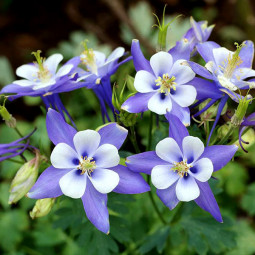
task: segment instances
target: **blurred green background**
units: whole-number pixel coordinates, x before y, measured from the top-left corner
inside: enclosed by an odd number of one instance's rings
[[[154,193],[157,204],[169,223],[166,227],[160,222],[151,205],[147,194],[130,196],[114,194],[110,194],[109,201],[111,232],[108,237],[94,228],[86,218],[80,200],[72,200],[65,197],[58,199],[51,213],[46,217],[33,220],[29,218],[29,212],[36,201],[24,198],[15,205],[8,205],[8,200],[10,183],[20,165],[7,161],[0,163],[0,254],[9,255],[49,255],[54,254],[73,255],[80,254],[97,255],[120,254],[124,255],[155,254],[209,254],[250,255],[255,254],[255,226],[254,222],[255,210],[255,156],[254,133],[252,129],[245,138],[250,141],[248,154],[238,151],[236,160],[215,174],[216,179],[210,182],[224,218],[224,224],[217,223],[208,213],[204,212],[193,203],[183,204],[171,212],[164,206]],[[250,0],[231,0],[225,1],[209,0],[129,1],[110,0],[92,1],[73,0],[37,1],[0,0],[0,87],[15,81],[15,68],[33,60],[31,52],[40,49],[45,56],[58,52],[64,55],[65,60],[79,54],[82,50],[79,42],[89,39],[89,47],[108,53],[116,47],[123,46],[129,52],[132,38],[139,39],[145,55],[149,57],[153,54],[157,39],[157,29],[152,27],[156,22],[152,13],[162,16],[164,5],[167,4],[166,13],[168,21],[179,14],[184,15],[173,23],[168,34],[168,47],[174,46],[176,40],[180,39],[190,26],[188,17],[193,16],[196,21],[205,20],[216,25],[210,38],[226,48],[234,49],[234,43],[249,39],[255,41],[255,2]],[[42,109],[41,99],[25,97],[6,104],[8,109],[18,121],[18,126],[23,134],[27,134],[37,127],[38,129],[31,139],[31,143],[40,149],[43,154],[49,156],[53,145],[48,138],[45,125],[45,113]],[[62,94],[61,98],[75,122],[79,130],[94,129],[102,124],[99,105],[97,99],[91,91],[84,89]],[[139,119],[136,127],[141,148],[145,148],[147,144],[147,132],[149,116],[146,112],[143,119]],[[135,75],[131,61],[120,68],[112,78],[122,88],[127,74]],[[0,126],[0,143],[8,143],[18,138],[16,133],[1,121]],[[159,126],[153,129],[153,147],[160,140],[167,136],[167,124],[160,121]],[[135,152],[128,140],[120,153],[123,158]],[[191,134],[202,137],[203,128],[193,125],[190,129]],[[47,168],[46,164],[40,167],[40,172]],[[29,160],[33,156],[27,152],[26,156]],[[250,112],[255,110],[252,106]]]

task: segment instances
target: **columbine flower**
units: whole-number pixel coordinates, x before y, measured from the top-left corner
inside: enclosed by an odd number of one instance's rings
[[[166,52],[159,52],[152,56],[149,63],[144,59],[141,58],[141,64],[137,65],[135,58],[134,59],[135,67],[139,66],[134,82],[134,86],[138,92],[138,93],[131,97],[122,105],[122,109],[132,113],[137,113],[149,110],[158,114],[166,114],[167,112],[182,113],[188,109],[185,109],[194,102],[196,98],[196,90],[193,86],[187,85],[195,76],[194,72],[187,65],[183,65],[184,60],[180,59],[174,62],[171,54]],[[134,44],[137,43],[133,41]]]
[[[50,109],[47,115],[46,123],[49,137],[56,146],[51,155],[51,161],[52,165],[44,171],[28,194],[29,197],[38,199],[58,197],[63,194],[72,198],[81,198],[83,203],[86,214],[89,220],[101,231],[107,233],[109,232],[109,217],[107,207],[107,193],[113,191],[119,193],[132,194],[145,192],[149,190],[148,184],[144,181],[143,177],[128,170],[127,167],[119,165],[120,158],[118,152],[127,135],[127,130],[123,128],[115,123],[111,123],[101,128],[98,132],[91,130],[87,130],[78,132],[64,121],[60,114],[55,111]]]
[[[107,113],[106,104],[109,106],[114,114],[114,108],[112,104],[112,90],[111,86],[110,77],[117,71],[118,67],[131,59],[130,57],[118,63],[119,59],[123,56],[125,52],[124,48],[120,47],[117,48],[106,58],[105,54],[87,47],[86,42],[84,44],[84,50],[80,56],[81,68],[76,69],[78,75],[77,82],[84,81],[85,87],[89,89],[93,89],[94,93],[95,93],[99,100],[104,121],[105,117],[110,121],[110,118]]]
[[[35,131],[35,130],[28,135],[24,137],[12,142],[8,144],[0,144],[0,162],[4,161],[4,160],[15,157],[22,154],[25,150],[29,148],[33,148],[29,143],[29,139],[28,139]],[[25,140],[25,144],[24,142]]]
[[[188,42],[190,49],[191,53],[193,50],[193,54],[191,55],[194,55],[194,51],[195,47],[198,43],[202,43],[207,41],[214,27],[214,25],[212,25],[208,27],[208,23],[207,21],[203,21],[197,22],[192,18],[194,17],[190,17],[190,21],[191,27],[186,33],[183,37],[184,39],[188,40]]]
[[[156,151],[151,151],[138,154],[127,158],[126,163],[128,167],[135,172],[142,172],[147,174],[151,174],[151,178],[152,182],[157,189],[157,194],[165,205],[172,209],[181,201],[189,201],[194,200],[203,209],[209,212],[218,221],[222,222],[222,220],[218,206],[209,185],[207,181],[210,179],[213,172],[218,170],[228,163],[235,153],[238,147],[234,145],[225,146],[221,145],[210,146],[205,148],[202,142],[198,138],[190,136],[187,130],[177,117],[173,116],[172,126],[170,124],[169,135],[170,137],[160,141],[156,147]]]
[[[196,89],[198,94],[197,98],[199,99],[198,104],[207,99],[208,97],[212,99],[209,104],[193,116],[195,117],[205,111],[217,101],[220,100],[216,118],[210,133],[208,143],[213,131],[217,124],[223,109],[229,97],[237,102],[240,100],[240,95],[235,92],[239,93],[240,89],[246,89],[253,86],[253,82],[246,81],[246,79],[255,76],[255,70],[251,70],[254,52],[254,44],[250,41],[245,41],[239,47],[238,44],[235,52],[230,51],[223,47],[221,47],[217,44],[213,42],[207,42],[197,45],[197,50],[206,62],[205,68],[193,62],[188,62],[189,65],[195,73],[207,79],[206,81],[196,77],[191,83]]]
[[[1,90],[1,94],[6,93],[16,93],[8,98],[12,100],[22,96],[40,96],[47,108],[51,107],[57,110],[64,116],[62,112],[66,112],[71,120],[71,118],[62,103],[59,97],[58,93],[65,92],[77,89],[77,84],[72,81],[72,76],[74,68],[79,64],[79,58],[74,58],[70,60],[65,64],[57,70],[59,63],[62,61],[63,57],[61,54],[55,54],[44,60],[40,55],[41,51],[36,51],[38,52],[33,53],[36,59],[36,62],[32,64],[28,64],[20,66],[16,71],[17,76],[22,77],[23,79],[14,81],[12,84],[6,86]]]

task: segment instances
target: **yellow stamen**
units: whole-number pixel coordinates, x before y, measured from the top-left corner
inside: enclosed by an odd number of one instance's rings
[[[235,44],[237,48],[235,52],[231,55],[230,53],[227,59],[227,63],[225,69],[224,67],[224,71],[223,75],[227,78],[230,79],[232,77],[233,73],[237,66],[239,66],[243,62],[240,57],[239,54],[241,50],[245,45],[245,43],[243,43],[240,45],[237,44],[239,43],[235,43]],[[221,69],[221,66],[220,67]]]
[[[168,95],[170,93],[171,89],[176,90],[176,86],[174,86],[178,83],[174,82],[176,78],[174,77],[176,76],[172,76],[171,79],[168,74],[163,74],[163,78],[159,76],[158,79],[155,80],[156,84],[156,86],[160,86],[160,91],[161,93],[165,93],[165,95]]]
[[[80,161],[79,166],[78,165],[77,169],[81,170],[81,175],[85,174],[86,172],[90,177],[91,175],[91,174],[94,170],[96,168],[96,164],[94,160],[93,162],[93,158],[88,158],[86,155],[85,157],[81,157],[82,161]]]
[[[185,161],[178,162],[174,162],[174,166],[171,169],[171,170],[176,171],[177,171],[177,174],[182,178],[183,178],[185,174],[187,177],[188,173],[188,170],[192,167],[191,164],[187,164],[187,160],[183,160]]]
[[[32,55],[34,55],[36,59],[35,65],[36,64],[37,64],[39,69],[38,73],[37,71],[37,76],[34,81],[38,81],[38,80],[42,82],[48,82],[52,76],[48,69],[44,66],[45,58],[43,58],[40,56],[41,52],[40,50],[35,51],[37,52],[32,52]]]
[[[87,44],[88,40],[84,40],[86,41],[82,42],[84,49],[84,51],[82,53],[80,58],[82,62],[86,67],[87,71],[90,71],[94,73],[97,73],[97,68],[95,59],[95,55],[93,50],[92,48],[88,48]]]

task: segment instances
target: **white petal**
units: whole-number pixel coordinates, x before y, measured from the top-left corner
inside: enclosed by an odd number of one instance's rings
[[[250,68],[239,68],[234,71],[234,76],[235,74],[236,79],[241,80],[245,79],[249,77],[254,77],[255,75],[255,70],[254,70]]]
[[[54,78],[50,79],[49,81],[45,82],[39,82],[35,83],[35,87],[34,85],[33,90],[36,90],[44,88],[49,87],[55,84],[56,82]]]
[[[187,107],[189,106],[195,101],[197,93],[195,88],[193,86],[189,85],[182,85],[178,86],[177,84],[176,89],[176,91],[175,92],[171,94],[171,96],[177,104],[178,104],[182,107]]]
[[[146,71],[142,70],[140,72],[139,70],[136,74],[134,82],[134,86],[138,92],[143,93],[145,93],[150,92],[154,90],[153,87],[156,86],[156,81],[155,83],[156,77],[154,76],[150,73]]]
[[[58,143],[52,152],[51,157],[50,157],[52,165],[56,168],[75,168],[79,165],[79,161],[77,161],[77,159],[79,160],[78,154],[68,145],[64,143]]]
[[[77,169],[73,170],[64,175],[59,181],[59,183],[61,190],[63,193],[65,195],[72,198],[80,198],[84,195],[86,187],[87,177],[87,175],[81,175],[79,170],[75,170]]]
[[[151,172],[151,180],[153,185],[158,189],[165,189],[169,187],[174,183],[180,178],[178,174],[175,172],[171,170],[172,166],[173,165],[158,165],[153,168]]]
[[[213,50],[213,54],[215,61],[215,62],[219,69],[225,68],[228,62],[227,62],[229,57],[232,57],[233,53],[234,52],[230,51],[227,49],[223,47],[219,47],[221,48],[214,48]]]
[[[178,145],[174,139],[169,137],[168,137],[159,142],[156,146],[156,154],[162,159],[168,162],[172,163],[176,162],[180,162],[183,160],[183,156],[181,151]]]
[[[207,158],[203,158],[194,163],[194,164],[192,168],[190,168],[190,175],[191,175],[198,180],[202,182],[205,182],[209,180],[210,179],[213,172],[213,165],[211,160]]]
[[[185,64],[188,61],[184,60],[177,60],[174,64],[170,72],[170,77],[173,76],[175,76],[175,83],[176,81],[177,85],[184,84],[190,81],[195,77],[195,73],[193,71],[189,66]]]
[[[204,151],[204,145],[202,141],[199,138],[191,136],[185,136],[182,143],[183,150],[183,154],[185,160],[186,158],[189,164],[194,162],[201,156]]]
[[[76,150],[79,155],[79,157],[83,156],[83,157],[87,156],[88,157],[93,157],[93,156],[98,148],[101,138],[99,133],[93,130],[84,130],[86,131],[81,131],[76,133],[73,139],[74,145]]]
[[[97,51],[93,51],[93,52],[95,56],[95,60],[97,68],[98,67],[103,66],[101,65],[105,64],[106,57],[104,53]]]
[[[188,176],[186,177],[180,178],[176,186],[176,195],[178,199],[178,200],[187,202],[195,199],[199,197],[200,193],[199,187],[198,186],[195,180],[192,176]]]
[[[68,74],[71,70],[73,67],[73,65],[71,64],[65,64],[67,65],[63,65],[58,71],[56,75],[56,77],[61,77]]]
[[[23,80],[17,80],[12,83],[15,84],[16,84],[20,86],[26,87],[27,86],[31,86],[35,84],[36,83],[29,80],[21,79]]]
[[[34,65],[23,65],[19,67],[18,67],[16,71],[17,76],[33,81],[37,76],[37,72],[39,71],[38,68]]]
[[[231,80],[222,75],[218,75],[217,77],[219,82],[223,87],[228,89],[232,91],[236,91],[238,88],[237,86],[230,81]]]
[[[93,157],[96,162],[96,166],[101,168],[105,168],[117,166],[119,164],[120,158],[118,152],[118,150],[114,145],[110,144],[104,144],[98,148],[95,153]]]
[[[164,73],[165,74],[169,74],[169,73],[171,69],[173,64],[173,60],[172,56],[168,53],[166,52],[162,52],[162,51],[153,55],[150,60],[150,64],[154,72],[157,77],[160,76],[162,77]]]
[[[172,107],[172,103],[171,100],[170,95],[165,96],[165,94],[163,93],[157,92],[149,99],[148,103],[148,107],[151,111],[161,115],[162,114],[166,114],[167,111],[171,111]]]
[[[119,175],[115,172],[111,170],[107,169],[106,169],[99,168],[95,169],[90,178],[90,175],[89,178],[91,181],[96,190],[101,193],[105,194],[110,192],[118,185],[119,181]]]
[[[55,75],[57,68],[59,64],[63,59],[63,56],[60,54],[53,54],[53,55],[46,59],[45,63],[44,61],[44,66],[49,70],[52,75]]]
[[[126,50],[122,47],[119,47],[117,48],[108,56],[107,61],[108,62],[115,60],[123,56],[125,51]]]

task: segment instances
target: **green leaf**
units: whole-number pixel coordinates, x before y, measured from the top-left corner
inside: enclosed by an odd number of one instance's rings
[[[248,212],[249,215],[254,216],[255,214],[255,183],[254,183],[250,185],[249,186],[247,190],[247,191],[243,197],[241,201],[241,206],[244,210]]]
[[[0,84],[4,86],[5,85],[9,84],[13,82],[15,78],[11,65],[9,61],[6,57],[1,56],[0,59],[0,71],[1,69],[0,76]]]
[[[187,233],[188,237],[189,248],[193,248],[199,255],[206,254],[209,249],[216,254],[224,252],[236,246],[235,240],[236,234],[233,227],[233,222],[228,218],[224,216],[224,224],[220,223],[216,221],[211,217],[204,216],[196,217],[190,215],[186,215],[186,217],[181,217],[181,223],[184,230]]]
[[[36,230],[32,232],[32,236],[33,236],[35,240],[35,244],[38,246],[51,246],[56,245],[62,243],[66,240],[66,236],[62,230],[60,229],[56,229],[52,228],[51,224],[45,224],[45,220],[42,221],[42,222],[38,224],[38,228]],[[43,232],[41,227],[40,224],[43,224]]]
[[[230,162],[220,171],[215,172],[215,177],[219,178],[221,182],[221,183],[225,184],[225,189],[228,194],[232,196],[240,195],[241,194],[245,191],[248,178],[248,175],[246,169],[240,163],[234,162]]]
[[[231,251],[225,254],[228,255],[241,255],[239,254],[251,255],[255,254],[255,241],[254,243],[255,237],[255,232],[253,228],[251,227],[249,222],[243,220],[239,222],[238,222],[236,226],[237,233],[237,237],[236,239],[237,243],[237,247]]]
[[[154,248],[157,248],[157,250],[160,254],[162,252],[169,234],[169,226],[165,226],[157,230],[152,234],[147,236],[144,241],[143,245],[139,248],[139,251],[143,254],[144,254],[150,251]]]
[[[28,217],[25,212],[24,212],[20,210],[13,210],[7,213],[0,213],[0,230],[1,228],[0,235],[0,246],[3,250],[7,251],[14,250],[16,245],[22,241],[23,236],[22,231],[26,230],[28,227]]]

